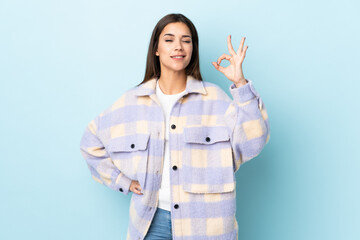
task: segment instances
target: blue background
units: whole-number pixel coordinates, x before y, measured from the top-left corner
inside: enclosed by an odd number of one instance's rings
[[[116,100],[124,92],[143,80],[147,50],[152,30],[159,19],[169,13],[182,13],[194,22],[199,34],[201,70],[204,80],[219,84],[227,93],[231,82],[210,64],[227,51],[227,34],[232,34],[233,47],[237,50],[243,35],[248,48],[243,67],[245,77],[252,80],[267,107],[271,129],[270,141],[259,156],[244,164],[237,174],[237,217],[239,225],[239,239],[253,240],[360,239],[359,148],[359,109],[360,3],[354,0],[336,1],[268,1],[264,0],[228,1],[126,1],[44,0],[23,1],[15,0],[0,0],[0,89],[1,129],[0,185],[1,189],[0,220],[0,239],[126,239],[130,196],[125,196],[93,181],[79,149],[79,142],[87,123]]]

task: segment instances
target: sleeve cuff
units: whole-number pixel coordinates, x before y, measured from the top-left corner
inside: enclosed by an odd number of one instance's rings
[[[254,88],[251,80],[247,79],[246,78],[247,83],[245,85],[238,87],[233,83],[230,85],[229,90],[233,97],[236,102],[240,102],[242,103],[247,101],[255,97],[258,97],[258,94]]]
[[[255,97],[259,100],[259,104],[260,110],[262,107],[262,102],[260,97],[258,93],[254,88],[252,80],[246,79],[247,83],[245,85],[238,87],[233,83],[230,85],[229,90],[232,95],[235,102],[238,102],[243,103],[248,101],[254,98]]]
[[[116,171],[118,175],[116,178],[115,185],[114,183],[113,189],[117,191],[119,191],[126,195],[130,192],[129,188],[132,180],[126,176],[118,170],[119,171]]]

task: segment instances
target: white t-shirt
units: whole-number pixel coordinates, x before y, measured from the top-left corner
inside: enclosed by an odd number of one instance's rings
[[[168,145],[170,122],[169,124],[170,113],[174,104],[185,94],[185,90],[177,94],[170,95],[164,94],[161,90],[159,86],[158,80],[157,79],[156,90],[157,99],[158,98],[163,109],[165,118],[166,118],[166,122],[165,127],[166,125],[165,143],[164,164],[163,168],[161,186],[159,192],[159,202],[158,207],[166,210],[171,212],[171,207],[170,184],[170,166],[169,143]]]

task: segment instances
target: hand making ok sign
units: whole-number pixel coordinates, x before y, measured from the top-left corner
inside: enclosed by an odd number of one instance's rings
[[[213,66],[219,71],[221,72],[231,81],[238,87],[239,87],[247,83],[243,74],[242,68],[242,64],[245,57],[246,51],[248,47],[249,46],[245,46],[244,50],[243,48],[245,39],[245,37],[242,38],[240,45],[237,51],[238,52],[235,52],[232,46],[231,41],[231,35],[229,35],[227,39],[228,47],[229,53],[230,51],[231,56],[227,54],[224,54],[218,58],[217,62],[212,62]],[[226,67],[224,67],[220,66],[220,64],[223,59],[230,61],[230,65]]]

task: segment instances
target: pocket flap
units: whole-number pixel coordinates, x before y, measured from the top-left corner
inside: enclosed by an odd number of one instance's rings
[[[226,126],[196,126],[194,127],[185,127],[184,130],[184,138],[185,142],[197,143],[202,144],[212,144],[216,142],[224,141],[228,141],[229,139],[229,134]]]
[[[108,150],[112,152],[116,152],[120,151],[127,152],[131,152],[141,150],[146,150],[147,148],[148,142],[150,135],[149,133],[145,134],[136,134],[123,136],[112,139],[110,141],[108,145]]]

